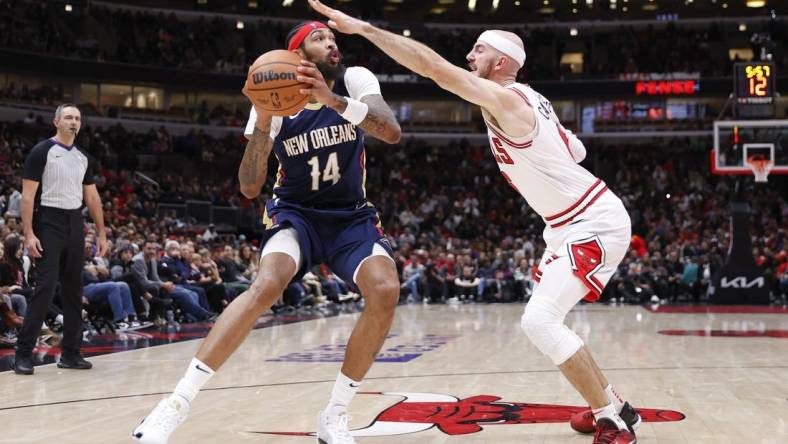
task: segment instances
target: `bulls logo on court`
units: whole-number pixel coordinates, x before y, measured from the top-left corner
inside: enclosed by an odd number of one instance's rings
[[[450,395],[426,393],[406,393],[386,392],[384,393],[364,393],[372,395],[399,396],[403,399],[382,412],[366,427],[350,431],[354,437],[366,437],[389,436],[416,433],[435,428],[448,435],[461,435],[481,432],[484,426],[501,425],[569,422],[572,415],[588,409],[587,407],[505,402],[498,396],[482,395],[461,399]],[[685,415],[677,411],[658,409],[637,409],[644,422],[670,422],[683,420]],[[310,432],[251,432],[265,434],[299,436],[315,436]]]

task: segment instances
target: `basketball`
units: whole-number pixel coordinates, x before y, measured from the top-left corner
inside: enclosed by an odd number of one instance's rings
[[[263,54],[255,60],[249,71],[247,81],[247,92],[256,105],[277,116],[288,116],[296,113],[304,107],[307,102],[309,96],[300,94],[299,90],[303,88],[310,88],[309,84],[301,83],[296,80],[298,73],[296,67],[300,66],[301,56],[293,52],[284,50],[273,50]]]

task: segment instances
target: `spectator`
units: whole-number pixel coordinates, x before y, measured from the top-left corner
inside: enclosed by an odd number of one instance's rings
[[[233,247],[229,245],[225,245],[220,254],[219,258],[216,262],[221,277],[225,286],[237,294],[239,294],[247,290],[250,285],[250,281],[244,277],[235,260],[235,255]]]
[[[22,196],[16,185],[10,187],[5,214],[6,219],[10,218],[19,219],[21,218],[21,200]]]
[[[193,245],[190,243],[184,243],[181,247],[181,257],[179,263],[179,269],[186,282],[193,285],[198,285],[206,291],[208,300],[212,310],[218,313],[222,312],[235,295],[228,289],[224,285],[220,277],[218,277],[218,270],[214,272],[212,266],[209,264],[210,273],[206,274],[201,268],[202,262],[201,256],[195,254]]]
[[[133,306],[130,287],[124,282],[116,282],[111,280],[110,272],[103,264],[96,264],[92,257],[87,256],[83,270],[83,297],[86,302],[93,306],[97,312],[103,304],[108,304],[112,314],[112,320],[116,325],[118,330],[123,331],[130,329],[138,329],[144,326],[136,320],[136,312]],[[92,251],[93,246],[86,241],[86,252]]]
[[[473,302],[478,290],[481,281],[474,271],[473,267],[467,264],[463,269],[462,275],[456,278],[454,283],[455,287],[455,292],[450,302],[455,303]]]
[[[247,244],[243,244],[240,249],[236,262],[242,271],[242,276],[251,282],[254,281],[259,265],[259,258],[257,252],[252,250],[251,246]]]
[[[158,264],[158,270],[160,278],[164,281],[174,283],[177,287],[197,294],[199,305],[205,309],[210,310],[210,306],[208,300],[206,290],[201,286],[193,281],[190,282],[190,269],[181,258],[181,246],[176,240],[168,240],[165,244],[165,253]]]
[[[134,247],[130,244],[126,244],[119,249],[115,259],[110,262],[110,270],[111,276],[114,281],[126,283],[129,287],[132,300],[138,320],[144,324],[151,321],[158,325],[163,325],[165,316],[165,310],[172,305],[172,300],[169,298],[161,298],[145,290],[142,283],[132,269],[133,265]]]
[[[404,267],[402,274],[402,282],[401,287],[407,289],[409,293],[408,298],[408,302],[421,301],[419,286],[423,285],[425,266],[419,262],[419,258],[416,254],[412,254],[409,260]]]
[[[191,291],[178,287],[171,282],[164,282],[159,278],[157,260],[157,245],[153,242],[146,242],[143,251],[134,256],[131,269],[139,285],[148,293],[160,295],[169,295],[174,301],[178,303],[184,312],[185,319],[190,322],[203,321],[211,321],[215,319],[214,315],[205,308],[200,306],[198,295]]]

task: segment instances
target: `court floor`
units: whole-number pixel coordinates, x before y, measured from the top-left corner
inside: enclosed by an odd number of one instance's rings
[[[521,304],[400,306],[388,341],[350,408],[352,428],[359,429],[358,443],[591,443],[591,437],[574,433],[566,419],[584,403],[546,358],[539,354],[519,329]],[[639,443],[788,443],[788,310],[735,308],[711,314],[705,308],[682,310],[652,310],[647,307],[583,305],[571,312],[566,321],[586,342],[617,390],[638,408],[644,408],[647,420],[638,431]],[[172,443],[312,443],[317,411],[325,404],[338,370],[344,345],[358,314],[342,314],[254,330],[242,347],[215,376],[193,404],[189,419],[173,436]],[[52,365],[39,366],[31,378],[0,372],[0,442],[117,443],[130,442],[130,431],[164,394],[171,391],[199,345],[200,339],[92,357],[93,371],[63,371]],[[119,336],[118,341],[137,341],[152,333],[138,332]]]

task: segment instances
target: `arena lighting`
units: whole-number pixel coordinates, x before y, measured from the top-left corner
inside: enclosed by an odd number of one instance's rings
[[[725,10],[726,9],[728,8],[728,4],[727,3],[723,3],[722,6]]]
[[[475,12],[476,6],[476,0],[468,0],[468,10],[471,12]]]
[[[747,25],[744,23],[741,24],[740,23],[738,27],[739,31],[744,32],[747,30]]]
[[[411,31],[408,29],[404,29],[403,32],[403,36],[408,37],[412,36],[411,35]]]
[[[282,5],[284,7],[289,7],[293,5],[294,0],[283,0]]]
[[[544,0],[543,3],[545,6],[549,5],[549,0]]]
[[[248,8],[250,8],[254,9],[258,8],[258,2],[256,1],[249,1],[248,4]]]
[[[750,8],[758,8],[763,7],[767,4],[765,0],[747,0],[746,2],[746,6]]]
[[[578,29],[576,28],[571,28],[570,31],[570,36],[577,36],[578,34]]]
[[[573,13],[577,13],[579,11],[575,8],[573,8],[572,11]]]
[[[594,0],[586,0],[586,4],[589,6],[593,6],[593,4]]]
[[[667,194],[666,195],[666,199],[670,199],[671,198],[671,194],[669,193]]]
[[[70,4],[66,4],[65,7],[65,11],[68,12],[72,12],[73,10],[73,6]]]
[[[499,4],[499,0],[493,0],[492,3],[492,9],[493,11],[497,11]]]
[[[244,29],[245,25],[244,22],[239,20],[236,24],[236,28],[240,30]]]
[[[623,12],[627,12],[628,11],[628,7],[627,6],[623,6],[622,9]]]
[[[520,4],[521,4],[519,0],[517,0],[514,2],[515,6],[520,6]]]

